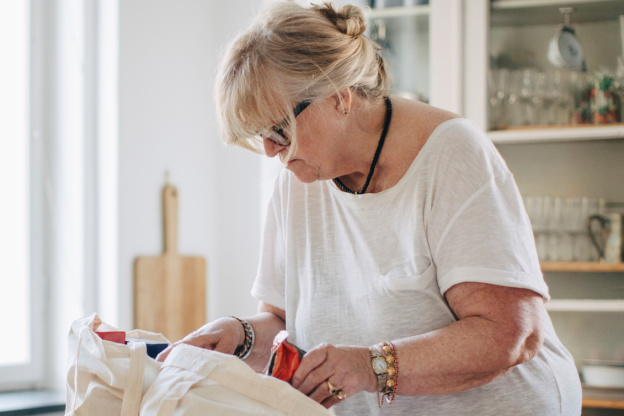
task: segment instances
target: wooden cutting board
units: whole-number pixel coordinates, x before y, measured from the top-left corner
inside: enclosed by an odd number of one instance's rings
[[[206,323],[206,262],[203,257],[193,256],[181,256],[177,247],[177,239],[178,195],[176,187],[166,184],[162,192],[164,233],[164,253],[156,256],[136,257],[134,264],[134,310],[135,328],[160,333],[173,342],[177,341]]]

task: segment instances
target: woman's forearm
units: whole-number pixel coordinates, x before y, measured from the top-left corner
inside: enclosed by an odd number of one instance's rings
[[[482,336],[481,331],[472,331],[472,326],[470,322],[459,321],[450,326],[430,333],[403,339],[394,342],[398,351],[398,360],[400,371],[397,389],[397,394],[406,395],[449,394],[486,384],[494,379],[497,375],[502,374],[507,366],[498,358],[498,354],[490,354],[498,346],[490,345],[490,340]]]
[[[469,317],[456,322],[447,327],[426,334],[394,341],[398,354],[400,374],[397,387],[397,395],[423,395],[450,394],[487,384],[514,366],[530,359],[538,352],[542,342],[540,334],[532,331],[512,331],[481,317]]]
[[[255,338],[254,345],[249,356],[244,360],[257,372],[264,372],[269,360],[271,347],[274,339],[278,332],[285,329],[285,325],[284,320],[273,312],[263,311],[251,317],[245,318],[250,324],[254,330]]]

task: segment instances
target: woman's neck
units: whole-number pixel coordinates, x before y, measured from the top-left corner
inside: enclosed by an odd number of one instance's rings
[[[352,191],[358,191],[363,187],[371,170],[371,165],[380,141],[386,118],[386,104],[383,98],[372,102],[362,99],[357,99],[349,115],[351,119],[345,130],[344,162],[340,166],[345,173],[338,177],[343,184]],[[377,163],[368,188],[372,190],[371,185],[380,175],[381,167]]]

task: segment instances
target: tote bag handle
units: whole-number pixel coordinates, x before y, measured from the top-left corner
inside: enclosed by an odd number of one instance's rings
[[[130,347],[130,365],[123,396],[121,416],[137,416],[139,413],[142,395],[144,371],[145,371],[145,363],[147,359],[146,343],[136,343],[132,342],[127,345]]]

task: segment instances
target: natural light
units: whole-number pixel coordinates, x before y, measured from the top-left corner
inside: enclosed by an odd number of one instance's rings
[[[2,350],[0,357],[0,366],[29,363],[31,357],[30,344],[30,269],[29,265],[30,229],[29,188],[28,93],[28,11],[27,0],[0,1],[0,49],[3,63],[0,69],[0,176],[3,183],[3,188],[0,206],[0,265],[2,265],[2,275],[0,279],[0,343]]]

